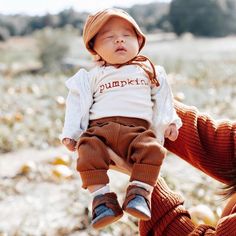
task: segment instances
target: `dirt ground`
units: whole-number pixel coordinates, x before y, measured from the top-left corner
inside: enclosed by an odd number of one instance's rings
[[[42,150],[28,149],[1,155],[0,160],[0,236],[16,236],[33,235],[57,236],[94,235],[138,235],[137,220],[126,215],[117,223],[99,232],[95,231],[90,227],[91,199],[89,195],[85,190],[81,189],[81,181],[75,170],[75,156],[67,152],[63,147]],[[174,178],[168,183],[175,189],[186,197],[186,207],[197,205],[203,201],[216,209],[219,207],[221,202],[213,197],[213,192],[218,188],[218,184],[211,179],[201,174],[184,162],[173,155],[169,155],[164,164],[162,170],[162,176],[171,176]],[[128,176],[111,170],[109,174],[111,181],[111,190],[118,192],[119,202],[123,200],[125,188],[128,182]],[[55,169],[58,165],[52,164],[53,160],[63,156],[69,157],[70,163],[64,167],[69,167],[69,175],[62,171],[61,176],[55,175]],[[212,187],[207,189],[201,183],[204,181],[205,186],[208,182]],[[29,167],[22,172],[22,167]],[[210,198],[205,198],[206,194]],[[192,177],[186,179],[186,176]]]

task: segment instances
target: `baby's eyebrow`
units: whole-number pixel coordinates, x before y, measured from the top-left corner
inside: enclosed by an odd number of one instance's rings
[[[124,30],[130,32],[130,33],[134,32],[134,29],[132,28],[124,28]]]
[[[127,28],[124,30],[132,35],[136,35],[136,32],[134,28]]]
[[[108,30],[101,31],[98,33],[100,37],[101,36],[102,36],[108,33],[112,33],[114,31],[112,29],[108,29]],[[133,28],[123,28],[124,31],[131,33],[135,32]]]
[[[113,31],[111,30],[103,30],[105,31],[100,31],[99,34],[101,36],[107,33],[109,33]]]

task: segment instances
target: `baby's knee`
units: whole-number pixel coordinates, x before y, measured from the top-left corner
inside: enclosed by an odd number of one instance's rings
[[[159,145],[155,145],[151,151],[152,151],[151,157],[152,155],[153,159],[153,160],[156,165],[161,165],[163,161],[166,156],[167,152],[166,148],[162,147],[164,146]]]

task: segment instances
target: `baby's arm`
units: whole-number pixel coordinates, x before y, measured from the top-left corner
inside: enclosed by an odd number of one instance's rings
[[[64,125],[63,130],[61,137],[61,139],[62,143],[66,146],[68,150],[73,151],[75,151],[76,143],[77,145],[76,139],[77,141],[82,131],[80,128],[80,117],[81,115],[79,103],[79,93],[78,93],[74,91],[70,91],[67,97],[66,104],[66,108]]]
[[[70,150],[74,151],[76,147],[77,141],[82,133],[87,127],[89,116],[89,107],[91,107],[93,101],[92,97],[91,86],[91,77],[90,73],[84,69],[80,69],[76,74],[66,81],[66,86],[69,90],[69,92],[66,101],[66,105],[65,118],[63,130],[62,134],[60,136],[62,143]]]
[[[178,130],[182,125],[181,119],[178,116],[175,110],[173,101],[173,97],[171,89],[167,81],[167,77],[164,68],[163,68],[159,66],[156,67],[157,77],[160,84],[158,87],[153,87],[152,90],[152,98],[154,103],[153,114],[153,127],[154,131],[156,131],[157,138],[162,142],[160,143],[164,143],[164,137],[168,138],[173,141],[177,139],[178,134]]]

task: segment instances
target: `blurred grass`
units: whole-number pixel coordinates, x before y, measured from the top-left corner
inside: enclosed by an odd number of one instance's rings
[[[36,47],[34,39],[31,37],[13,37],[15,38],[11,38],[6,42],[0,42],[0,63],[4,63],[8,65],[12,65],[14,63],[24,63],[33,62],[37,61],[38,51],[37,47]]]
[[[0,76],[0,91],[3,95],[1,100],[0,127],[1,136],[0,141],[0,151],[5,152],[21,149],[20,148],[34,147],[37,148],[46,148],[49,146],[57,146],[59,142],[58,136],[61,131],[64,114],[64,110],[66,91],[64,84],[65,77],[61,76],[34,76],[27,75],[7,80]]]

